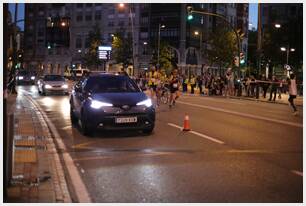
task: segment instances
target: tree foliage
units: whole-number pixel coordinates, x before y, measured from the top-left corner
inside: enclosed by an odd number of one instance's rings
[[[113,37],[112,45],[113,51],[112,55],[114,60],[117,62],[115,63],[122,63],[125,65],[132,64],[133,50],[132,39],[131,32],[130,34],[129,32],[127,37],[124,37],[124,31],[119,31],[121,32],[116,32]]]
[[[98,54],[97,56],[98,48],[101,44],[102,45],[101,31],[98,25],[95,25],[91,31],[90,31],[88,36],[90,44],[88,51],[85,55],[84,60],[85,64],[90,68],[93,67],[97,67],[102,64],[102,61],[98,59]]]
[[[174,57],[170,47],[169,48],[169,44],[163,41],[162,41],[160,45],[160,51],[159,60],[160,68],[165,70],[167,74],[170,74],[173,68],[177,67],[176,66],[175,58]],[[157,52],[155,52],[152,57],[152,61],[151,62],[155,65],[159,64],[158,63],[158,56]]]
[[[207,53],[208,59],[211,65],[214,64],[218,65],[220,67],[228,67],[232,65],[235,55],[237,55],[237,41],[235,33],[223,27],[218,27],[214,32],[209,35],[210,37],[208,41],[210,47],[211,48],[207,49]]]

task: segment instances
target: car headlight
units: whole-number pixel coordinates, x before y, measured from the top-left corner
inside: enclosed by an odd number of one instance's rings
[[[147,107],[151,107],[152,106],[152,102],[151,99],[147,99],[145,100],[144,100],[136,104],[137,106],[141,105],[145,105]]]
[[[35,76],[31,76],[31,80],[35,80]]]
[[[24,77],[23,76],[19,76],[18,78],[19,80],[23,80]]]
[[[67,89],[69,87],[67,86],[69,85],[65,84],[61,86],[62,88]]]
[[[90,106],[95,109],[100,109],[102,107],[107,107],[114,106],[110,103],[108,103],[95,100],[92,100]]]
[[[44,86],[47,90],[48,89],[52,88],[52,86],[47,84]]]

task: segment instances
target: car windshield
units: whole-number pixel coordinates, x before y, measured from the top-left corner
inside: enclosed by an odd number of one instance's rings
[[[24,76],[29,74],[29,72],[27,71],[19,71],[18,74],[20,76]]]
[[[116,76],[112,75],[108,76],[107,75],[103,76],[94,76],[89,78],[86,86],[85,89],[95,93],[116,93],[135,92],[140,92],[140,91],[135,82],[128,77],[126,76]]]
[[[44,77],[44,81],[65,81],[65,80],[62,76],[58,75],[47,75]]]

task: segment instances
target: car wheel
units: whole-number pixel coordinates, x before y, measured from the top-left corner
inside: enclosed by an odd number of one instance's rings
[[[70,117],[72,125],[76,125],[78,121],[78,119],[75,115],[73,111],[72,105],[70,108]]]
[[[46,92],[43,88],[42,93],[45,97],[46,96]]]
[[[83,111],[81,114],[80,122],[81,120],[81,128],[83,135],[88,136],[92,136],[94,132],[94,127],[91,125],[86,121],[86,118]]]
[[[145,134],[151,134],[153,132],[154,128],[154,126],[148,129],[144,129],[143,132]]]

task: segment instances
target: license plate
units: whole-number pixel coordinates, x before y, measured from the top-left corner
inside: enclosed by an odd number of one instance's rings
[[[121,118],[116,118],[115,121],[117,123],[133,123],[137,122],[137,117],[123,117]]]

